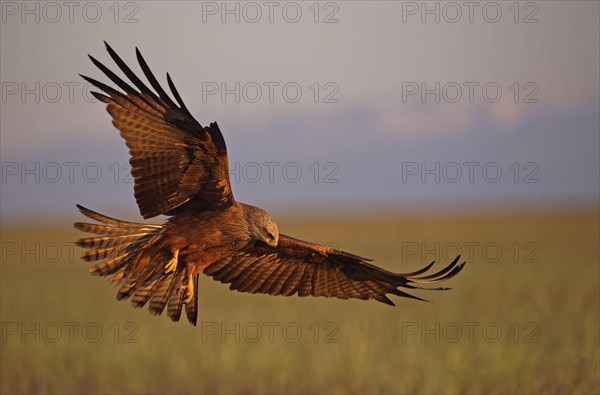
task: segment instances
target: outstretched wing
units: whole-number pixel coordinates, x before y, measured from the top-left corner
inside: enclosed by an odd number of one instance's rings
[[[395,305],[385,294],[389,294],[423,300],[400,290],[399,287],[413,289],[445,290],[450,288],[423,288],[418,285],[438,283],[453,277],[461,271],[465,263],[457,264],[460,256],[442,270],[430,275],[422,275],[432,267],[433,262],[422,269],[411,273],[396,274],[369,264],[368,259],[320,245],[299,240],[280,234],[278,246],[274,248],[260,244],[253,244],[234,255],[218,261],[204,269],[204,273],[221,282],[231,284],[230,289],[242,292],[289,296],[295,294],[302,296],[321,296],[345,299],[355,298],[364,300],[373,299],[391,305]]]
[[[187,110],[168,73],[167,81],[177,105],[162,88],[150,70],[140,52],[136,47],[137,60],[154,91],[147,87],[122,60],[109,45],[105,43],[110,55],[120,69],[137,89],[132,87],[90,55],[92,61],[123,93],[103,83],[85,76],[81,76],[106,94],[91,92],[97,99],[107,104],[107,110],[129,149],[131,170],[134,180],[135,197],[141,214],[146,219],[162,214],[170,215],[191,208],[198,210],[212,210],[230,205],[234,202],[229,181],[227,156],[225,142],[217,124],[212,122],[209,127],[202,127]]]

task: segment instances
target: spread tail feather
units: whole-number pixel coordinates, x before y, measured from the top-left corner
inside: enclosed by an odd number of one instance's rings
[[[86,261],[98,262],[90,268],[90,273],[95,276],[108,277],[119,286],[117,300],[131,298],[133,307],[140,308],[149,303],[149,311],[155,315],[160,315],[167,305],[167,315],[174,321],[179,321],[184,303],[188,320],[195,326],[197,319],[197,300],[198,274],[193,277],[189,275],[185,258],[173,253],[159,243],[162,226],[123,221],[103,215],[79,205],[76,205],[82,214],[101,223],[97,224],[78,222],[74,224],[76,229],[97,235],[79,239],[75,244],[85,249],[82,258]]]

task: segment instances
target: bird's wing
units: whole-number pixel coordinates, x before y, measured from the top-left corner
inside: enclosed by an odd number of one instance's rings
[[[289,296],[295,294],[302,296],[321,296],[345,299],[354,298],[366,300],[373,299],[391,305],[395,305],[385,294],[389,294],[423,300],[398,289],[398,288],[443,290],[448,288],[423,288],[419,285],[437,283],[451,278],[462,270],[464,263],[458,264],[459,257],[443,269],[433,274],[422,275],[432,267],[433,262],[422,269],[411,273],[393,273],[370,264],[368,259],[320,245],[299,240],[280,234],[278,246],[274,248],[258,243],[250,245],[232,256],[220,260],[204,269],[204,273],[223,283],[230,283],[230,289],[242,292]]]
[[[87,81],[102,90],[104,94],[91,92],[97,99],[107,104],[107,110],[129,149],[131,170],[134,180],[135,197],[142,217],[149,218],[162,214],[171,215],[192,207],[198,210],[213,209],[230,206],[234,201],[229,180],[227,155],[225,142],[217,124],[212,122],[209,127],[202,127],[187,110],[168,73],[166,79],[177,104],[172,100],[159,84],[136,47],[137,59],[144,74],[154,91],[146,86],[106,43],[108,52],[119,68],[136,88],[131,86],[90,55],[92,61],[122,92],[94,79],[82,76]]]

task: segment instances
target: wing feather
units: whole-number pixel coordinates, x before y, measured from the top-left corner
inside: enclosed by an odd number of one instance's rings
[[[295,264],[294,267],[294,271],[290,275],[282,287],[281,294],[285,296],[289,296],[294,294],[298,292],[301,280],[304,275],[305,270],[307,265]]]
[[[446,288],[420,288],[418,284],[428,284],[447,280],[461,271],[465,263],[458,264],[460,256],[443,269],[432,274],[419,277],[430,269],[433,263],[420,270],[404,274],[393,273],[368,263],[365,258],[333,249],[328,247],[295,239],[281,234],[277,248],[258,243],[252,244],[228,258],[207,267],[203,272],[218,281],[230,284],[230,289],[242,292],[289,296],[295,294],[302,296],[317,296],[334,297],[342,299],[372,299],[390,305],[395,304],[385,295],[389,294],[423,300],[401,290],[400,288],[441,290]]]
[[[281,288],[282,283],[279,279],[282,274],[291,266],[287,264],[274,261],[272,265],[274,268],[268,277],[263,283],[260,288],[258,292],[272,295],[276,295],[277,291]]]
[[[142,70],[152,89],[143,82],[106,42],[107,51],[119,69],[133,85],[128,83],[95,58],[90,56],[92,63],[102,71],[106,77],[121,89],[120,91],[92,78],[81,76],[87,81],[101,90],[104,94],[93,92],[94,96],[107,105],[107,110],[129,149],[131,170],[134,181],[134,194],[142,217],[148,218],[163,214],[172,215],[191,209],[198,211],[230,207],[234,202],[229,179],[227,153],[224,139],[216,122],[204,128],[195,120],[183,102],[171,79],[167,74],[167,82],[176,102],[172,100],[159,83],[136,47],[136,56]]]

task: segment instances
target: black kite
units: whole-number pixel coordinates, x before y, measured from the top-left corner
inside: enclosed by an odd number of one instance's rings
[[[135,196],[141,215],[146,219],[163,214],[170,217],[163,225],[154,225],[128,222],[108,217],[78,205],[82,214],[102,224],[74,223],[77,229],[99,235],[78,240],[76,244],[88,250],[82,255],[85,261],[101,261],[89,269],[94,276],[108,276],[120,285],[116,299],[130,298],[134,307],[143,307],[148,301],[151,314],[160,315],[168,304],[167,314],[174,321],[178,321],[184,304],[188,320],[195,325],[197,320],[197,301],[198,277],[201,272],[223,283],[229,283],[232,290],[275,295],[323,296],[340,298],[373,299],[391,305],[395,305],[385,294],[421,299],[404,292],[397,288],[426,289],[412,284],[431,284],[447,280],[460,272],[465,263],[458,264],[459,256],[448,266],[434,274],[423,275],[433,264],[415,272],[396,274],[370,264],[368,259],[321,245],[299,240],[279,233],[277,225],[271,216],[261,209],[235,201],[231,191],[225,142],[216,122],[203,128],[187,110],[168,73],[167,81],[176,103],[161,87],[137,48],[137,59],[145,76],[153,89],[145,85],[107,44],[108,52],[119,68],[137,89],[131,86],[90,55],[92,61],[122,92],[89,77],[81,76],[105,93],[92,92],[96,98],[107,105],[107,110],[129,149]]]

